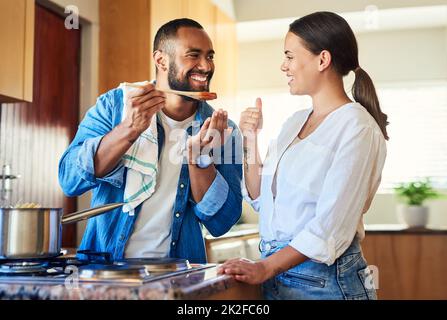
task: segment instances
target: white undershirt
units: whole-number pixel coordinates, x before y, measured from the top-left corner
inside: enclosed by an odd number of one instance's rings
[[[127,244],[125,255],[126,258],[148,257],[167,257],[169,253],[171,237],[171,229],[173,218],[173,209],[177,192],[178,182],[183,158],[181,154],[182,146],[184,140],[179,136],[185,136],[185,131],[191,124],[194,119],[194,115],[183,121],[177,121],[167,117],[163,112],[159,112],[165,135],[165,141],[159,159],[156,185],[154,194],[142,204],[142,208],[134,227],[134,230]]]

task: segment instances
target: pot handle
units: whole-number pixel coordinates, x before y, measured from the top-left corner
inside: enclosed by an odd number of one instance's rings
[[[72,213],[63,217],[62,218],[62,224],[65,224],[72,223],[87,219],[101,214],[116,208],[123,206],[126,203],[111,203],[113,204],[108,204],[101,206],[80,211]]]

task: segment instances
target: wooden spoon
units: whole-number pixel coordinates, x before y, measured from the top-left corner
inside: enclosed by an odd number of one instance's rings
[[[186,91],[182,91],[167,89],[161,89],[157,88],[157,90],[167,93],[168,93],[185,96],[198,100],[213,100],[217,98],[217,94],[216,93],[208,92],[200,92]],[[136,84],[125,82],[124,81],[124,85],[137,88],[142,88],[145,86]]]

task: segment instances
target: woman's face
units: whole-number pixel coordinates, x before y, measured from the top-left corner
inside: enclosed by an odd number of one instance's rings
[[[318,69],[319,63],[319,56],[312,53],[303,45],[303,40],[291,32],[288,32],[285,39],[284,51],[285,57],[280,69],[286,73],[291,95],[312,95],[312,93],[316,91],[316,88],[319,82],[319,77],[320,73]]]

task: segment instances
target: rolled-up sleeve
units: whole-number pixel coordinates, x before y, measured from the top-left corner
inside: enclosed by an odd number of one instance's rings
[[[242,179],[241,186],[241,190],[243,198],[255,211],[259,213],[260,209],[260,197],[259,195],[256,199],[252,199],[250,196],[246,187],[244,174]]]
[[[74,139],[62,156],[59,162],[59,183],[62,189],[67,196],[78,196],[91,189],[96,187],[100,182],[106,182],[118,187],[122,185],[124,178],[124,168],[122,164],[117,165],[112,171],[102,178],[95,177],[94,158],[99,145],[103,137],[113,129],[114,125],[114,109],[121,107],[121,90],[115,89],[100,96],[94,106],[90,108],[86,115],[80,124],[78,130]]]
[[[95,176],[94,159],[96,153],[100,143],[104,135],[96,137],[85,140],[79,149],[78,153],[77,164],[81,178],[92,183],[107,182],[118,188],[122,187],[124,176],[123,172],[124,170],[124,166],[121,162],[110,172],[106,175],[100,178]]]
[[[377,190],[386,155],[385,139],[379,130],[368,127],[363,127],[355,130],[344,140],[334,156],[333,161],[325,179],[322,190],[317,202],[315,215],[292,240],[289,245],[312,260],[330,265],[334,263],[337,258],[343,254],[353,241],[358,226],[366,203]]]
[[[241,180],[242,174],[241,153],[236,151],[241,148],[241,135],[235,124],[229,119],[229,125],[233,127],[232,138],[226,143],[231,145],[232,150],[231,154],[231,158],[225,158],[224,163],[216,165],[217,173],[215,178],[202,199],[199,203],[195,203],[191,196],[190,200],[193,204],[194,213],[200,220],[213,237],[218,237],[226,233],[239,220],[242,210]]]
[[[218,212],[222,207],[226,201],[228,196],[229,188],[228,184],[222,175],[218,170],[216,176],[212,183],[203,197],[200,202],[196,204],[193,208],[196,215],[202,220],[208,220]]]

